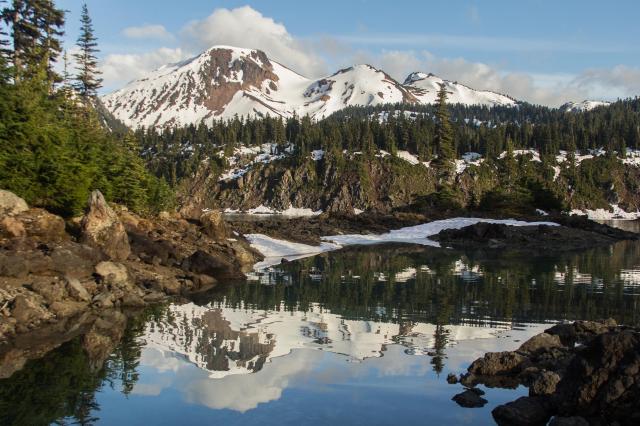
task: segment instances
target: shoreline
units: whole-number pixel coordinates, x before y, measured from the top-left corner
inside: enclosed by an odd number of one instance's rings
[[[39,354],[38,348],[29,348],[29,341],[56,340],[56,336],[67,336],[87,321],[111,311],[134,310],[173,299],[186,300],[215,288],[219,284],[245,281],[247,272],[281,263],[283,259],[291,260],[352,246],[392,243],[405,243],[439,247],[436,235],[449,230],[472,228],[480,223],[504,226],[521,232],[551,228],[567,230],[569,236],[579,232],[612,233],[599,243],[611,243],[634,235],[586,220],[544,216],[545,222],[481,217],[457,217],[424,222],[425,216],[405,213],[378,216],[369,214],[345,217],[311,217],[292,220],[265,220],[246,222],[226,222],[222,214],[215,211],[205,212],[197,219],[188,220],[178,215],[162,214],[156,218],[142,218],[118,206],[109,206],[99,193],[93,193],[85,216],[68,221],[40,209],[30,208],[16,196],[10,209],[3,205],[5,215],[0,233],[0,363],[9,360],[14,342],[20,341],[24,351]],[[571,250],[571,240],[564,238],[561,250]],[[252,230],[276,231],[270,234],[245,232]],[[279,239],[286,234],[290,239]]]

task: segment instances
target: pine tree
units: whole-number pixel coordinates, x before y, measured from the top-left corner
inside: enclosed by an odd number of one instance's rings
[[[451,125],[447,102],[448,93],[444,84],[440,84],[440,89],[437,95],[435,141],[437,152],[437,157],[432,163],[437,169],[440,183],[451,183],[455,175],[455,154],[453,130]]]
[[[97,39],[95,36],[93,26],[86,3],[82,6],[81,23],[81,32],[77,42],[77,46],[80,52],[74,55],[77,65],[76,89],[81,96],[86,100],[97,97],[97,92],[102,86],[102,79],[99,77],[101,73],[97,66],[97,57],[96,55],[99,51],[97,47]]]

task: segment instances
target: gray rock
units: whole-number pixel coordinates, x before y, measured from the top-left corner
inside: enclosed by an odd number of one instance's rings
[[[562,348],[564,347],[559,336],[546,333],[541,333],[534,336],[521,345],[518,351],[523,353],[530,354],[536,354],[548,350],[552,348]]]
[[[142,307],[146,305],[145,300],[141,297],[138,295],[134,293],[128,293],[123,296],[122,301],[122,305],[128,307]]]
[[[55,302],[51,304],[50,309],[58,318],[62,318],[71,317],[80,313],[87,308],[88,304],[84,302],[79,302],[67,300]]]
[[[127,285],[129,281],[129,277],[127,269],[123,264],[105,261],[98,263],[95,267],[95,271],[98,276],[101,277],[102,281],[106,284],[117,286],[122,286]]]
[[[114,299],[113,295],[109,292],[105,291],[105,292],[100,293],[93,298],[93,303],[96,307],[101,308],[110,308],[114,306]]]
[[[203,213],[200,217],[200,221],[203,227],[203,231],[209,236],[214,239],[218,241],[224,241],[227,237],[229,235],[222,213],[214,210]]]
[[[13,193],[9,191],[0,189],[0,215],[4,215],[11,216],[27,211],[29,207],[25,200],[19,197]]]
[[[69,295],[75,299],[80,301],[87,302],[91,301],[91,296],[87,290],[80,282],[77,278],[72,278],[68,277],[64,280],[66,280],[66,288]]]
[[[66,296],[65,285],[59,281],[47,280],[45,281],[39,281],[32,284],[31,287],[35,292],[41,295],[48,304],[62,300]]]
[[[108,257],[114,260],[126,260],[129,256],[131,252],[127,233],[124,226],[116,214],[107,203],[100,191],[95,191],[90,195],[88,210],[81,222],[81,241],[94,247],[100,248]]]

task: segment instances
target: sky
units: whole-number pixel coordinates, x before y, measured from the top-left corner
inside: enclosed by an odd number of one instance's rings
[[[382,69],[401,82],[412,71],[431,72],[443,78],[463,83],[477,89],[494,90],[532,103],[557,106],[567,101],[610,100],[640,95],[640,26],[636,23],[640,12],[640,1],[547,0],[491,1],[468,0],[430,1],[325,0],[321,2],[280,0],[235,1],[231,0],[86,0],[100,46],[100,64],[105,82],[104,93],[115,90],[163,65],[192,57],[214,45],[229,45],[263,50],[273,59],[310,78],[322,77],[354,64],[367,63]],[[72,53],[78,33],[81,0],[58,0],[56,5],[68,11],[65,44]]]

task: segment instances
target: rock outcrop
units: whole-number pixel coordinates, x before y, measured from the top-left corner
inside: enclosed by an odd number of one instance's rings
[[[112,260],[126,260],[131,252],[127,233],[124,226],[115,212],[107,203],[101,192],[96,190],[92,192],[89,201],[87,211],[81,222],[82,242],[100,249]]]
[[[76,232],[66,233],[64,219],[40,209],[25,209],[18,197],[2,194],[4,205],[11,214],[4,217],[0,229],[0,347],[18,336],[38,334],[40,330],[49,330],[90,313],[100,313],[106,310],[142,306],[163,301],[168,297],[184,297],[215,285],[222,280],[245,278],[243,272],[261,258],[242,237],[226,238],[231,232],[220,218],[209,214],[209,220],[202,223],[191,223],[170,214],[163,218],[142,218],[122,208],[113,208],[107,205],[102,195],[97,191],[92,194],[86,214],[81,221],[71,222],[68,227]]]
[[[596,245],[605,245],[626,239],[639,239],[640,235],[616,229],[577,217],[573,218],[554,217],[547,220],[561,224],[565,226],[540,225],[534,226],[513,226],[483,222],[457,229],[447,229],[430,238],[454,248],[467,248],[522,249],[561,250],[590,248]]]
[[[612,319],[604,322],[579,321],[573,324],[559,324],[525,342],[516,351],[488,354],[472,363],[460,380],[466,387],[481,384],[488,386],[511,387],[522,385],[529,387],[529,395],[495,408],[492,413],[499,425],[544,425],[554,416],[553,424],[609,424],[632,425],[640,424],[640,332],[636,329],[616,325]]]

